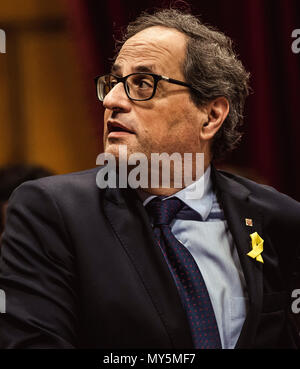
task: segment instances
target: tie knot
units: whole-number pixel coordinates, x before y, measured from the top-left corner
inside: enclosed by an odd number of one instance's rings
[[[179,211],[184,205],[180,199],[173,197],[169,199],[162,201],[162,198],[157,197],[152,200],[146,205],[146,209],[153,219],[153,226],[165,225],[169,225]]]

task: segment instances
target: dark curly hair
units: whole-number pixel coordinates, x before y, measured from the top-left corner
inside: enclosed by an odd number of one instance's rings
[[[214,137],[212,145],[212,153],[213,159],[218,160],[223,158],[227,152],[231,151],[236,147],[240,140],[242,135],[239,129],[243,121],[243,112],[246,97],[249,95],[249,74],[246,70],[233,49],[232,40],[221,32],[210,26],[203,24],[199,19],[192,15],[176,9],[165,9],[156,11],[154,14],[144,12],[135,20],[129,24],[122,40],[117,42],[116,48],[118,53],[123,44],[130,38],[139,32],[147,28],[154,26],[160,26],[177,29],[188,37],[186,54],[183,66],[183,73],[186,81],[200,92],[190,91],[192,101],[198,106],[204,106],[209,102],[218,97],[222,96],[228,99],[230,106],[230,110],[228,115],[222,126]]]

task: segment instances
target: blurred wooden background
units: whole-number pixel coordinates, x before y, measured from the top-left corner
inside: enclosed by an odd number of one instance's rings
[[[0,28],[6,31],[6,54],[0,54],[0,166],[17,163],[25,163],[41,165],[57,173],[63,173],[95,167],[97,153],[101,150],[101,139],[91,116],[83,83],[93,83],[93,81],[84,81],[75,48],[75,43],[68,28],[65,2],[58,0],[45,1],[37,0],[0,0]],[[98,116],[101,123],[102,117]]]

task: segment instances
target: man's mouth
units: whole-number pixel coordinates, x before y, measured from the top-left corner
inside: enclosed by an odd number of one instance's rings
[[[109,121],[107,124],[108,135],[109,139],[111,137],[116,137],[128,134],[135,134],[135,132],[131,130],[124,125],[118,122],[113,122]]]

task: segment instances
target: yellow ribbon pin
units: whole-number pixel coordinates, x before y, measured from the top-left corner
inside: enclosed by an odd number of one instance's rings
[[[247,255],[254,259],[255,257],[256,259],[256,260],[262,263],[264,262],[262,257],[261,254],[263,251],[263,244],[264,240],[259,236],[257,232],[251,234],[250,235],[252,242],[252,251],[250,251]]]

